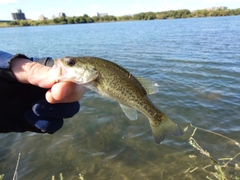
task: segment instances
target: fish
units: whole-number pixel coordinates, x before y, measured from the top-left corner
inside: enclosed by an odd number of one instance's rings
[[[90,89],[96,92],[102,96],[113,100],[119,103],[123,111],[127,117],[131,120],[136,120],[138,116],[138,112],[140,112],[148,118],[152,131],[153,138],[155,143],[159,144],[165,139],[166,135],[182,136],[183,132],[181,128],[176,124],[166,115],[157,108],[151,101],[148,97],[149,94],[153,94],[158,92],[158,85],[155,83],[145,78],[135,76],[121,66],[111,61],[101,58],[88,56],[78,57],[67,56],[62,58],[56,58],[52,67],[52,72],[54,72],[56,76],[56,82],[70,81],[75,83],[84,85],[85,87]]]

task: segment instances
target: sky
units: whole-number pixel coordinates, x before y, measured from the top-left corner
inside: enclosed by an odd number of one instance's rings
[[[149,12],[147,11],[157,12],[171,10],[187,9],[191,10],[203,9],[218,6],[225,6],[229,9],[233,9],[240,8],[240,0],[121,0],[117,1],[111,0],[0,0],[0,20],[12,20],[11,13],[13,12],[17,12],[17,9],[21,9],[25,15],[27,19],[37,20],[41,14],[48,18],[52,17],[53,15],[58,16],[59,12],[64,12],[68,16],[81,16],[84,14],[91,16],[96,16],[97,12],[102,13],[108,13],[108,15],[121,16],[134,14],[142,12]]]

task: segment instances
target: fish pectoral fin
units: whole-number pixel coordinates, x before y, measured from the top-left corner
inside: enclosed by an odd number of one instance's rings
[[[178,136],[182,136],[183,134],[183,132],[180,127],[176,124],[169,118],[165,115],[163,115],[160,120],[156,122],[153,118],[153,120],[150,119],[150,123],[153,135],[154,140],[156,144],[159,144],[164,140],[165,136],[170,134],[171,135]],[[155,122],[157,123],[154,123]]]
[[[159,92],[159,85],[156,83],[152,81],[145,78],[140,77],[136,77],[136,78],[140,83],[147,93],[148,94],[154,94]]]
[[[126,106],[122,104],[119,104],[126,116],[131,120],[136,120],[138,116],[137,112],[138,111],[134,109]]]

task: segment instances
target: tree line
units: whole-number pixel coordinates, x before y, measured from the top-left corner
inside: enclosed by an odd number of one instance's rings
[[[64,17],[56,18],[48,20],[49,19],[33,21],[35,20],[27,20],[13,21],[9,22],[10,27],[11,26],[33,26],[44,25],[65,24],[77,24],[86,23],[107,22],[123,21],[140,20],[144,20],[165,19],[174,19],[183,18],[204,17],[208,17],[227,16],[231,16],[240,15],[240,8],[236,9],[231,9],[224,10],[220,9],[216,10],[197,10],[192,12],[187,9],[178,10],[174,10],[159,12],[144,12],[132,15],[126,15],[117,17],[109,15],[108,15],[101,17],[95,16],[91,17],[86,14],[82,15],[84,16]]]

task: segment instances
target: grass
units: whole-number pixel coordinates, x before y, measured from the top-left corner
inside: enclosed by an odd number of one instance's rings
[[[60,173],[59,178],[59,180],[64,180],[64,178],[62,174],[63,173]],[[80,174],[79,175],[79,180],[84,180],[84,176]],[[55,180],[55,175],[54,177],[53,175],[51,180]]]
[[[210,171],[210,175],[206,175],[206,179],[211,180],[230,180],[228,179],[236,180],[240,180],[240,166],[237,162],[234,166],[235,167],[230,166],[230,162],[232,165],[234,160],[240,155],[240,151],[234,156],[230,158],[224,158],[214,159],[208,151],[203,149],[194,138],[195,133],[199,130],[209,133],[213,134],[220,137],[232,142],[233,143],[238,147],[240,148],[240,143],[230,138],[220,134],[204,129],[197,127],[196,127],[191,124],[190,126],[194,128],[193,132],[189,139],[189,143],[190,145],[212,161],[212,164],[209,164],[202,168],[203,171],[212,168],[213,166],[213,170],[211,169]],[[193,167],[195,168],[189,168],[184,172],[187,173],[192,173],[198,169],[200,169],[197,167]],[[189,158],[193,158],[196,156],[194,155],[190,155]],[[188,125],[184,130],[185,132],[188,128]]]
[[[3,174],[1,175],[0,176],[0,180],[3,180],[4,176]]]
[[[0,22],[0,27],[9,27],[9,24],[6,22]],[[1,179],[0,178],[0,180],[1,180]]]
[[[15,170],[13,177],[13,179],[11,180],[18,180],[18,167],[20,160],[21,154],[19,153],[17,162]],[[60,180],[64,180],[63,174],[61,173],[60,172],[59,179]],[[79,175],[79,180],[84,180],[84,176],[80,174]],[[3,174],[1,175],[0,176],[0,180],[4,180],[4,174]],[[52,176],[51,180],[55,180],[55,176]]]

